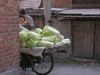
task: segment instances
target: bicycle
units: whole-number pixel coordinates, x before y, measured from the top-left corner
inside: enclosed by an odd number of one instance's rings
[[[26,71],[26,68],[31,68],[33,72],[34,71],[37,75],[46,75],[51,72],[54,66],[54,60],[51,52],[47,52],[49,51],[47,49],[43,49],[42,54],[41,55],[43,56],[38,56],[40,55],[36,56],[35,56],[29,53],[23,52],[21,52],[21,56],[20,65],[23,70]],[[29,49],[28,47],[27,51],[29,50],[33,50],[31,49]],[[25,48],[22,49],[25,50]]]

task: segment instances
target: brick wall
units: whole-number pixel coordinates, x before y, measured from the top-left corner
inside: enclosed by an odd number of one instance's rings
[[[52,0],[52,6],[55,7],[64,8],[69,7],[67,8],[71,7],[72,3],[72,0]]]
[[[17,0],[0,0],[0,75],[1,75],[1,72],[3,72],[7,70],[12,67],[14,67],[18,64],[19,60],[19,47],[18,43],[19,45],[18,40],[18,9]]]

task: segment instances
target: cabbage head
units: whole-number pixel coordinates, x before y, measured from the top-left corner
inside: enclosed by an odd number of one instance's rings
[[[46,41],[40,41],[39,44],[40,47],[52,48],[54,47],[54,43]]]
[[[29,39],[31,40],[27,41],[27,47],[30,48],[34,47],[38,47],[39,41],[37,40]]]
[[[39,40],[41,39],[41,35],[35,32],[31,31],[29,31],[28,34],[28,39],[32,39]]]
[[[24,31],[20,31],[19,34],[19,38],[20,42],[26,42],[27,40],[27,33],[29,32],[22,30]]]
[[[65,44],[70,44],[71,43],[70,39],[67,38],[61,41]]]
[[[56,43],[55,46],[57,47],[58,46],[69,45],[70,45],[71,41],[70,43],[70,39],[66,38],[67,39],[63,39],[62,41]]]
[[[33,30],[35,32],[41,34],[43,30],[41,28],[37,28]]]
[[[64,40],[64,36],[62,35],[55,35],[56,37],[56,42],[62,42],[60,41]]]
[[[25,48],[27,46],[26,42],[21,42],[21,47]]]
[[[43,29],[42,35],[44,36],[48,36],[60,34],[60,32],[55,28],[48,25],[46,25]]]

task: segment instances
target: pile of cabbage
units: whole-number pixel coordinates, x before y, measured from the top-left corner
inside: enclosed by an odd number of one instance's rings
[[[43,29],[39,28],[37,28],[31,31],[28,30],[22,26],[20,26],[20,30],[21,30],[19,33],[19,38],[21,46],[22,47],[32,48],[35,47],[42,47],[51,48],[59,46],[62,46],[66,44],[70,44],[70,39],[66,38],[66,40],[62,34],[61,36],[61,33],[55,28],[48,25],[46,25]]]

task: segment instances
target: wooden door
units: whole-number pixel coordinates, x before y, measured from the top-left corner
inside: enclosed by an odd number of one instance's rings
[[[100,21],[96,21],[95,32],[95,49],[94,54],[95,58],[100,58]]]
[[[92,57],[93,55],[93,38],[94,26],[94,22],[92,21],[85,21],[77,20],[79,21],[75,20],[73,23],[73,56],[82,57]]]

